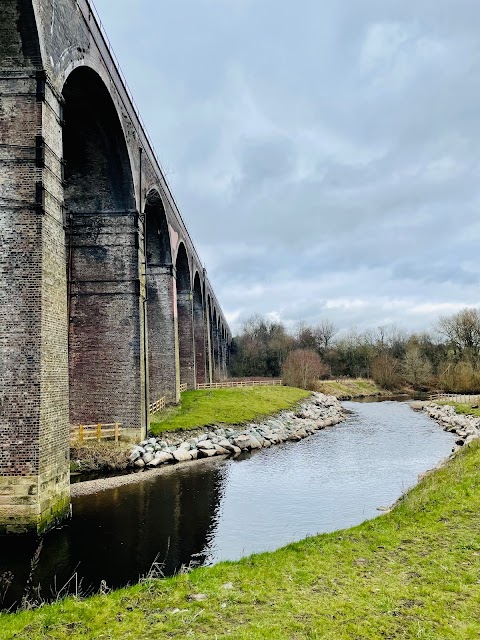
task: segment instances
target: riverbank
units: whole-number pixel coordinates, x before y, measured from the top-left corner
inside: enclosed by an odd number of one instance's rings
[[[475,614],[480,601],[480,548],[477,542],[480,523],[480,444],[476,441],[461,450],[442,468],[428,475],[388,513],[354,528],[307,539],[274,552],[252,556],[237,562],[223,563],[165,580],[148,580],[139,585],[80,601],[71,598],[35,611],[0,616],[0,639],[5,640],[16,637],[32,640],[76,638],[89,639],[107,637],[112,640],[143,637],[261,639],[322,638],[334,640],[393,638],[445,638],[463,640],[479,638],[480,622]]]
[[[381,388],[371,379],[359,378],[352,379],[330,380],[323,380],[317,383],[317,390],[322,393],[335,396],[338,400],[350,400],[355,398],[372,397],[383,397],[393,396],[392,392],[386,390]]]
[[[182,393],[180,405],[172,406],[161,412],[154,414],[151,418],[150,430],[153,435],[158,435],[165,432],[186,431],[213,425],[236,425],[259,420],[285,410],[293,408],[301,401],[309,397],[310,392],[291,387],[277,386],[270,387],[253,387],[189,391]]]
[[[133,448],[129,460],[136,469],[156,468],[162,465],[193,461],[202,458],[227,455],[238,455],[243,451],[247,451],[270,447],[288,441],[298,441],[308,437],[316,431],[338,424],[346,417],[340,403],[336,398],[319,393],[312,393],[292,411],[284,411],[270,417],[266,420],[246,425],[242,428],[215,426],[208,431],[183,432],[179,434],[170,434],[168,439],[161,437],[153,437],[145,440]]]
[[[289,441],[295,442],[305,439],[317,431],[338,424],[347,417],[341,405],[335,398],[318,393],[313,393],[296,407],[295,411],[284,411],[261,422],[246,425],[242,428],[225,427],[212,427],[212,431],[198,430],[179,432],[147,439],[134,447],[129,456],[129,464],[137,469],[137,473],[101,478],[73,484],[71,488],[72,498],[146,480],[145,473],[158,475],[180,469],[193,461],[197,464],[214,459],[239,456],[241,452],[267,448]]]
[[[456,441],[454,450],[469,444],[480,437],[480,418],[473,414],[465,412],[458,412],[457,405],[445,404],[441,404],[433,402],[417,402],[411,402],[412,409],[422,410],[442,426],[444,430],[455,434],[459,437]]]
[[[297,407],[301,401],[307,399],[312,393],[300,389],[285,387],[239,388],[183,392],[179,406],[170,407],[152,416],[150,435],[162,433],[162,437],[158,441],[165,444],[164,448],[175,450],[176,446],[188,438],[194,438],[202,433],[244,424],[253,421],[258,421],[267,416],[274,416],[282,411]],[[92,473],[110,473],[115,472],[124,473],[133,462],[128,460],[133,448],[130,442],[115,443],[111,441],[102,441],[71,447],[71,471],[76,477],[87,476]]]

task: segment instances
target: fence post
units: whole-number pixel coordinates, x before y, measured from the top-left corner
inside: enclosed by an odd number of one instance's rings
[[[79,444],[83,444],[84,434],[84,427],[82,423],[79,427]]]
[[[119,427],[118,423],[119,422],[115,423],[115,442],[118,442],[119,436]]]
[[[101,427],[102,427],[101,423],[98,423],[97,428],[97,440],[101,440]]]

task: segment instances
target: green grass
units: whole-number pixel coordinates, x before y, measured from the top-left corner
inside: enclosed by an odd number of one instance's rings
[[[391,395],[391,393],[377,386],[373,380],[361,378],[357,378],[355,379],[347,379],[339,381],[335,380],[327,380],[317,383],[318,392],[319,391],[326,394],[335,395],[336,397],[353,396],[353,397],[364,396]]]
[[[350,529],[307,539],[273,552],[253,556],[234,563],[223,563],[165,580],[152,581],[82,601],[71,599],[33,611],[0,616],[0,639],[63,640],[69,638],[122,640],[137,639],[192,638],[244,640],[260,639],[283,640],[376,640],[381,639],[478,640],[480,635],[480,448],[478,441],[459,452],[446,466],[428,475],[389,513]],[[191,601],[193,594],[207,594],[205,601]],[[226,583],[232,583],[233,589],[223,588]]]
[[[297,388],[273,387],[253,387],[209,390],[201,391],[187,391],[182,394],[180,406],[170,408],[151,417],[150,429],[154,435],[167,431],[188,430],[212,424],[242,424],[249,421],[253,421],[291,407],[311,394]]]
[[[472,415],[476,417],[480,417],[480,408],[472,408],[472,404],[454,403],[445,403],[455,407],[457,413],[462,414],[468,415]]]

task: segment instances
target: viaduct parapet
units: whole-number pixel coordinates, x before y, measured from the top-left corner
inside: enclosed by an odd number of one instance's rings
[[[164,396],[171,402],[178,402],[181,383],[190,387],[225,378],[231,338],[229,327],[186,228],[106,38],[87,0],[0,0],[0,533],[46,530],[69,512],[69,426],[101,422],[120,422],[137,437],[146,434],[150,403]]]

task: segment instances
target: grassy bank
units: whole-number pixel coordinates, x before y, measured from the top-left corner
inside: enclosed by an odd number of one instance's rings
[[[150,427],[153,434],[157,435],[162,432],[199,428],[211,424],[240,424],[273,414],[293,406],[311,394],[302,390],[288,387],[275,387],[252,387],[208,390],[202,391],[187,391],[182,394],[181,404],[156,414],[152,417]]]
[[[457,413],[462,414],[468,415],[472,415],[476,417],[480,417],[480,409],[475,402],[475,408],[471,405],[473,404],[458,403],[447,403],[455,407]]]
[[[128,464],[128,457],[131,451],[132,447],[131,443],[125,442],[102,441],[88,443],[81,445],[72,446],[70,450],[70,470],[72,473],[105,472],[125,470]]]
[[[318,391],[326,394],[333,395],[339,398],[348,396],[352,397],[371,396],[385,396],[392,395],[391,393],[377,386],[373,380],[362,378],[355,378],[357,379],[333,380],[326,380],[318,383]]]
[[[178,638],[229,638],[233,640],[268,639],[274,640],[327,639],[332,640],[373,639],[472,640],[480,637],[480,447],[475,443],[463,450],[443,468],[428,475],[389,513],[351,529],[311,538],[288,546],[273,553],[257,555],[235,563],[224,563],[165,580],[152,581],[80,602],[71,599],[31,612],[0,616],[0,638],[56,639],[77,638],[89,639]],[[206,599],[194,600],[201,593]]]

